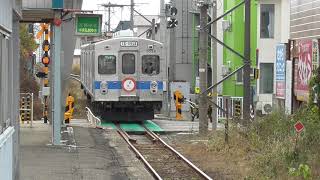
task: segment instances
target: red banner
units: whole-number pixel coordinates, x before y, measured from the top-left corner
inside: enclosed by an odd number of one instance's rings
[[[308,83],[312,76],[312,40],[305,40],[303,41],[298,41],[298,51],[299,57],[297,61],[295,63],[295,95],[297,96],[297,100],[307,102],[309,98],[309,87]]]

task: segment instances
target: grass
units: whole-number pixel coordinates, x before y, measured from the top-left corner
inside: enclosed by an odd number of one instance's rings
[[[229,142],[227,145],[224,140],[224,131],[218,131],[210,133],[207,137],[191,136],[183,138],[185,141],[177,141],[176,145],[181,148],[186,155],[199,164],[205,171],[211,173],[213,177],[218,174],[225,178],[232,179],[320,179],[320,124],[318,111],[316,107],[304,107],[300,109],[292,116],[287,116],[280,112],[275,112],[272,114],[256,120],[250,125],[246,131],[242,131],[237,128],[235,124],[231,125],[229,133]],[[293,126],[299,120],[305,125],[305,129],[299,136],[297,136]],[[194,140],[202,140],[195,144],[189,142],[194,142]],[[290,173],[293,169],[295,169],[296,173]],[[297,145],[296,144],[296,139],[298,137]]]
[[[83,90],[79,87],[81,87],[80,82],[77,81],[72,79],[69,79],[67,85],[68,92],[70,92],[72,96],[73,96],[75,100],[74,107],[74,111],[73,118],[77,118],[81,119],[82,118],[86,118],[86,114],[85,107],[87,106],[87,102],[86,97],[83,92]],[[73,65],[72,70],[72,74],[79,75],[80,75],[80,65]]]

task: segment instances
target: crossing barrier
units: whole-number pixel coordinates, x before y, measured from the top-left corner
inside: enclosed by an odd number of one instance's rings
[[[26,121],[29,125],[29,121],[32,128],[33,118],[33,93],[20,93],[20,112],[21,122],[24,123]]]

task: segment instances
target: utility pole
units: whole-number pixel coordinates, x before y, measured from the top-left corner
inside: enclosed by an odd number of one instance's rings
[[[207,90],[207,62],[208,56],[207,58],[208,42],[208,36],[206,31],[205,28],[208,22],[207,15],[208,17],[208,6],[209,6],[208,2],[200,1],[198,1],[198,7],[200,7],[200,36],[199,38],[200,42],[199,46],[200,50],[199,55],[199,65],[200,87],[200,92],[203,92]],[[200,96],[199,107],[199,133],[202,134],[207,134],[208,132],[208,126],[207,111],[208,107],[207,104],[207,94],[205,93],[200,93],[199,96]]]
[[[217,42],[213,39],[211,37],[211,53],[212,77],[212,84],[216,84],[218,80],[217,75],[218,66],[217,55]],[[217,128],[217,108],[213,106],[212,107],[212,130],[216,130]],[[217,5],[216,0],[213,0],[211,19],[213,20],[217,18]],[[211,26],[211,35],[217,37],[217,22],[214,22]],[[217,87],[216,87],[212,89],[213,98],[212,100],[216,105],[217,103]]]
[[[152,22],[152,33],[151,37],[152,35],[152,40],[155,40],[155,32],[156,34],[155,29],[155,20],[153,17]]]
[[[108,32],[112,31],[111,30],[111,8],[109,5],[108,10]],[[110,2],[109,3],[110,5]]]
[[[244,67],[243,79],[244,87],[244,95],[243,110],[244,126],[248,125],[250,118],[250,105],[252,104],[251,99],[251,94],[250,75],[251,67],[250,56],[251,52],[250,54],[251,43],[250,45],[251,37],[250,39],[251,31],[250,33],[251,23],[250,19],[251,17],[251,0],[245,0],[245,31],[244,36],[245,34],[244,45],[244,51],[245,63],[247,63]]]
[[[131,24],[130,29],[133,30],[134,26],[134,0],[131,0],[131,7],[130,18]]]
[[[175,80],[176,76],[175,77],[176,69],[176,35],[175,28],[171,28],[170,31],[170,64],[169,71],[170,69],[169,76],[169,81],[171,82]]]
[[[169,75],[169,81],[172,82],[176,80],[176,32],[175,28],[170,28],[170,58]],[[174,15],[171,11],[174,6],[175,8],[175,0],[171,0],[171,8],[167,10],[167,16],[171,18],[172,18],[177,15],[175,13]],[[172,93],[171,91],[170,93]]]
[[[54,35],[53,42],[54,47],[53,50],[54,59],[53,62],[54,70],[53,77],[54,81],[53,82],[54,91],[53,96],[53,131],[52,129],[53,135],[53,145],[59,145],[61,144],[60,139],[61,141],[61,122],[63,118],[61,105],[62,105],[61,99],[62,95],[61,90],[61,56],[62,58],[61,49],[61,25],[54,25],[53,28],[53,37]],[[55,11],[55,18],[60,18],[61,11]]]

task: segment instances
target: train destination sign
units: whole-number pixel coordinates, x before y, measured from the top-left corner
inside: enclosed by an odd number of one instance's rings
[[[120,44],[121,47],[138,47],[138,42],[136,41],[121,41]]]
[[[101,35],[101,31],[102,15],[100,14],[76,14],[76,27],[75,25],[76,31],[76,35],[83,36],[99,36]]]

